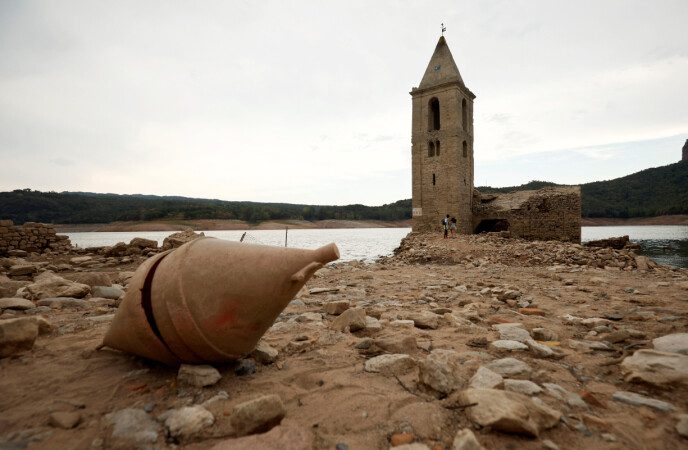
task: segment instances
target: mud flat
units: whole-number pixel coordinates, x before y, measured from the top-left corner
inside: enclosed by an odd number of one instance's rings
[[[132,272],[147,256],[161,251],[143,240],[111,248],[62,254],[14,256],[0,259],[0,296],[15,300],[0,300],[2,328],[17,327],[15,319],[24,319],[25,336],[0,360],[0,448],[152,448],[225,449],[246,448],[383,449],[415,442],[417,449],[468,449],[474,440],[487,449],[657,449],[684,448],[688,443],[688,270],[661,267],[629,250],[596,249],[554,242],[528,242],[485,235],[444,240],[438,236],[410,235],[394,255],[371,264],[355,262],[331,265],[319,271],[281,315],[253,354],[235,364],[175,369],[107,349],[97,350]]]

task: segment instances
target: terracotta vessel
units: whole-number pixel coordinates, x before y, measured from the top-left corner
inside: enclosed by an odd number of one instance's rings
[[[221,362],[237,359],[253,350],[258,341],[310,277],[325,264],[340,258],[336,244],[330,244],[315,250],[310,250],[247,244],[211,238],[199,238],[176,249],[153,256],[138,268],[131,280],[124,298],[103,341],[103,345],[172,365],[184,363]]]

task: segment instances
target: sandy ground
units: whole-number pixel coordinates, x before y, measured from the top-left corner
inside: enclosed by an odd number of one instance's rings
[[[507,240],[467,237],[447,240],[428,235],[422,248],[435,255],[425,263],[409,262],[408,253],[373,264],[335,264],[319,271],[263,338],[280,353],[274,364],[258,365],[254,374],[237,376],[233,365],[217,366],[223,378],[213,386],[195,389],[177,383],[177,370],[109,349],[95,351],[109,325],[103,310],[54,310],[43,314],[56,328],[50,336],[40,336],[31,352],[0,360],[0,437],[32,428],[40,439],[28,445],[30,449],[111,448],[113,444],[103,415],[124,408],[150,408],[154,417],[171,408],[200,403],[225,390],[229,398],[212,407],[216,422],[186,442],[176,443],[161,436],[152,448],[204,449],[233,435],[227,419],[236,404],[270,392],[281,396],[288,410],[281,424],[300,426],[314,434],[317,449],[334,449],[337,444],[346,444],[349,449],[388,449],[392,434],[406,431],[430,448],[449,449],[457,429],[472,428],[481,444],[487,449],[541,449],[546,439],[563,449],[686,449],[688,442],[675,431],[676,413],[688,411],[688,389],[685,385],[666,388],[625,383],[616,360],[636,348],[651,348],[654,337],[685,331],[688,324],[688,271],[658,268],[647,272],[538,262],[521,250],[509,250]],[[420,362],[434,349],[449,349],[472,355],[460,369],[464,388],[481,363],[511,355],[532,366],[532,382],[555,383],[572,393],[590,392],[601,404],[574,407],[544,392],[536,397],[564,414],[564,420],[535,439],[473,426],[462,409],[449,409],[442,399],[419,383],[417,370],[399,378],[363,371],[368,356],[361,343],[368,338],[398,342],[411,335],[418,345],[407,352]],[[499,338],[493,323],[520,322],[529,330],[542,326],[557,335],[557,358],[539,358],[528,352],[506,354],[485,345]],[[614,330],[631,329],[633,337],[612,345],[612,351],[589,350],[569,345],[570,340],[596,342],[586,326],[567,324],[561,317],[567,314],[582,317],[617,316],[611,326]],[[323,305],[334,300],[347,300],[381,319],[381,331],[338,332],[330,327],[335,316],[324,314]],[[448,312],[470,320],[471,326],[458,326],[441,319],[437,329],[400,328],[390,325],[393,320],[424,311]],[[611,397],[616,390],[633,391],[674,404],[677,412],[669,413],[613,401]],[[75,429],[66,430],[48,426],[48,415],[54,410],[77,410],[83,419]],[[518,305],[498,300],[496,292],[514,289],[544,315],[520,315]],[[98,270],[117,278],[119,272],[134,270],[141,258],[99,269],[75,267],[73,271]],[[308,289],[321,287],[337,291],[310,295]],[[50,260],[54,264],[68,261],[68,256]],[[304,314],[308,312],[322,314],[321,320]]]

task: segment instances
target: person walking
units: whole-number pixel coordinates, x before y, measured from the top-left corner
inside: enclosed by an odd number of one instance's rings
[[[452,237],[456,237],[457,233],[457,220],[455,217],[451,217],[450,222],[450,227],[449,225],[451,235]]]
[[[442,219],[442,223],[444,232],[444,237],[445,239],[448,238],[448,233],[449,229],[450,217],[448,213],[445,218]]]

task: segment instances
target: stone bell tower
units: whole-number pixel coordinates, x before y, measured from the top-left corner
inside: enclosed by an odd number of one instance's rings
[[[419,86],[411,90],[412,102],[412,201],[413,231],[424,231],[438,229],[442,218],[447,214],[456,218],[458,231],[463,234],[472,233],[472,205],[474,178],[473,139],[473,101],[476,97],[465,85],[443,35],[439,40]]]

